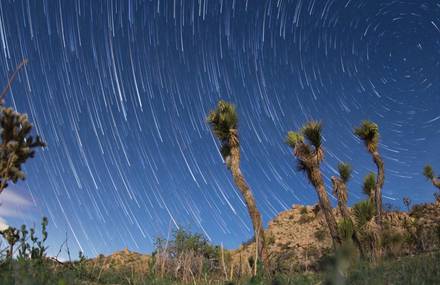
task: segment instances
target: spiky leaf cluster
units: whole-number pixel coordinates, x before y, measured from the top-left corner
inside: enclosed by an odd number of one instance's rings
[[[376,181],[376,177],[375,173],[371,172],[364,177],[363,186],[362,191],[363,189],[363,193],[369,196],[370,196],[375,187]]]
[[[221,144],[221,153],[223,158],[227,158],[230,153],[230,148],[229,141],[231,134],[231,130],[237,129],[238,121],[236,110],[234,105],[221,99],[218,103],[217,108],[209,113],[207,120],[210,125],[212,130],[216,137],[220,140]]]
[[[320,147],[322,143],[322,139],[321,135],[322,127],[321,123],[317,121],[310,121],[305,124],[301,130],[302,135],[305,137],[308,142],[316,148]]]
[[[220,100],[215,110],[211,111],[207,118],[208,122],[211,126],[214,133],[218,138],[220,140],[224,140],[229,138],[231,128],[232,130],[237,128],[238,119],[234,104],[221,100]]]
[[[375,207],[373,203],[369,200],[363,200],[353,206],[353,213],[357,227],[360,228],[362,227],[375,216]]]
[[[354,233],[354,226],[351,220],[352,219],[348,219],[344,218],[338,224],[338,231],[340,236],[344,241],[348,241],[351,240]]]
[[[321,123],[317,121],[310,121],[303,126],[300,131],[296,132],[292,131],[289,131],[286,138],[286,144],[290,146],[291,148],[295,148],[303,144],[305,140],[316,149],[320,147],[322,143],[322,139],[321,135],[322,127]]]
[[[35,148],[42,147],[46,145],[39,136],[34,137],[30,134],[32,130],[32,126],[26,114],[19,113],[11,108],[7,108],[1,107],[0,120],[1,136],[2,142],[0,146],[0,177],[1,181],[0,186],[0,192],[7,187],[8,181],[11,181],[15,183],[19,180],[25,180],[25,174],[22,170],[22,166],[29,158],[33,158],[35,153]]]
[[[362,140],[363,140],[369,151],[376,151],[377,149],[378,144],[379,140],[379,129],[377,124],[368,120],[364,120],[359,127],[355,128],[354,132],[356,136],[357,136]]]
[[[313,160],[318,161],[322,160],[323,154],[321,147],[321,124],[316,121],[310,121],[303,126],[300,131],[295,132],[293,131],[289,131],[286,138],[286,144],[290,146],[294,151],[297,158],[297,171],[304,172],[312,183],[313,185],[314,181],[311,177],[311,168],[306,164]],[[304,143],[306,139],[307,143]]]
[[[8,227],[8,228],[0,232],[0,233],[6,241],[7,241],[9,245],[14,245],[19,239],[20,238],[19,234],[19,230],[13,227]]]
[[[435,175],[433,169],[431,165],[427,165],[424,167],[423,174],[426,178],[430,180],[434,179]]]
[[[350,180],[352,172],[352,167],[350,164],[346,163],[339,163],[338,165],[338,169],[339,175],[341,179],[344,183],[346,183]]]
[[[295,148],[296,145],[301,142],[301,143],[304,142],[304,138],[300,133],[292,131],[289,131],[286,138],[286,144],[290,146],[291,148]]]

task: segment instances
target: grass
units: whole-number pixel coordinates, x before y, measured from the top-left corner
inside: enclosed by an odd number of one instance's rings
[[[288,275],[278,274],[271,278],[256,277],[232,281],[213,280],[209,279],[186,283],[182,283],[176,280],[168,279],[161,279],[151,275],[142,278],[116,270],[97,281],[95,276],[90,276],[85,272],[80,272],[77,267],[58,267],[53,264],[45,263],[32,263],[28,261],[22,263],[18,261],[13,264],[3,264],[0,268],[0,284],[8,285],[17,284],[35,285],[46,284],[64,285],[71,284],[93,284],[97,285],[112,284],[167,285],[211,284],[234,285],[283,285],[342,284],[364,285],[371,284],[383,285],[387,284],[410,284],[419,285],[440,284],[440,252],[413,256],[409,256],[398,259],[387,260],[374,264],[366,262],[360,262],[351,268],[345,277],[334,278],[332,272],[310,273],[300,273]]]

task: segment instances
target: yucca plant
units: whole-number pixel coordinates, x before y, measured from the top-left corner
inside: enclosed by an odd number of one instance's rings
[[[374,195],[375,204],[376,210],[376,222],[380,227],[382,224],[382,189],[384,182],[385,178],[384,167],[384,163],[378,150],[379,138],[380,137],[378,125],[370,121],[364,120],[358,128],[355,128],[354,132],[357,137],[363,141],[369,153],[370,153],[377,168],[377,178],[375,182]]]
[[[297,161],[297,170],[303,172],[307,175],[308,179],[315,189],[318,196],[319,204],[324,214],[333,242],[335,246],[341,244],[341,240],[338,233],[336,220],[333,214],[331,205],[329,201],[328,197],[321,174],[320,165],[324,157],[324,152],[322,146],[322,140],[321,135],[322,127],[320,122],[316,121],[310,121],[305,124],[302,129],[296,132],[290,131],[287,133],[286,144],[292,148]]]
[[[424,167],[423,174],[427,179],[431,181],[433,185],[439,189],[440,189],[440,178],[436,177],[432,167],[431,165],[427,165]]]
[[[376,176],[373,172],[371,172],[364,177],[362,188],[363,192],[363,193],[369,197],[371,203],[374,205],[375,201],[375,194]]]
[[[257,250],[257,258],[254,262],[262,261],[267,269],[269,267],[265,245],[265,239],[264,230],[260,213],[257,207],[255,199],[252,192],[241,171],[240,166],[240,144],[238,132],[238,118],[234,104],[222,100],[218,102],[217,108],[209,113],[207,120],[214,134],[220,140],[220,151],[227,166],[231,172],[235,183],[237,187],[240,191],[247,207],[253,226]]]
[[[359,237],[363,245],[367,244],[370,252],[373,259],[379,256],[380,254],[379,246],[380,242],[380,236],[381,232],[380,228],[377,224],[374,219],[376,210],[373,202],[369,200],[364,200],[359,202],[353,206],[353,214],[355,222],[355,230],[359,233]]]
[[[347,205],[348,194],[347,187],[347,182],[350,180],[352,172],[352,168],[350,164],[346,163],[339,163],[338,166],[339,177],[337,176],[332,176],[331,178],[333,190],[334,195],[337,197],[338,204],[338,208],[340,212],[343,219],[344,223],[350,222],[351,225],[354,225],[349,211]],[[357,246],[362,256],[363,254],[363,249],[357,232],[353,227],[350,238]],[[342,239],[345,238],[341,235]]]
[[[355,219],[356,225],[359,228],[361,228],[375,216],[375,212],[376,212],[374,205],[371,201],[367,200],[364,200],[359,202],[353,206],[353,215]]]
[[[346,242],[351,241],[354,234],[354,227],[353,223],[351,219],[346,219],[344,218],[340,220],[338,224],[338,231],[340,236],[342,240]]]

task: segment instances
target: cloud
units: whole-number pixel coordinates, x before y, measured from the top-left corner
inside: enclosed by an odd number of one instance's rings
[[[22,219],[27,219],[32,216],[31,212],[34,208],[33,204],[26,196],[24,189],[14,188],[9,187],[0,194],[0,231],[7,229],[10,226],[6,219],[10,220],[11,219],[13,220],[17,218]]]
[[[7,230],[5,229],[9,228],[9,226],[6,221],[5,219],[4,221],[4,219],[0,217],[0,231]]]
[[[33,204],[28,200],[27,200],[25,196],[14,189],[7,188],[1,193],[0,198],[0,203],[3,204],[10,204],[18,206],[30,206]]]

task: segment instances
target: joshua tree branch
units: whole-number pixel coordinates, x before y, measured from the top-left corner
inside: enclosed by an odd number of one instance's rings
[[[28,63],[28,59],[24,58],[17,66],[14,72],[9,79],[7,84],[4,88],[0,95],[0,104],[2,104],[4,103],[4,99],[9,91],[10,91],[13,82],[14,82],[17,75],[22,68]]]

